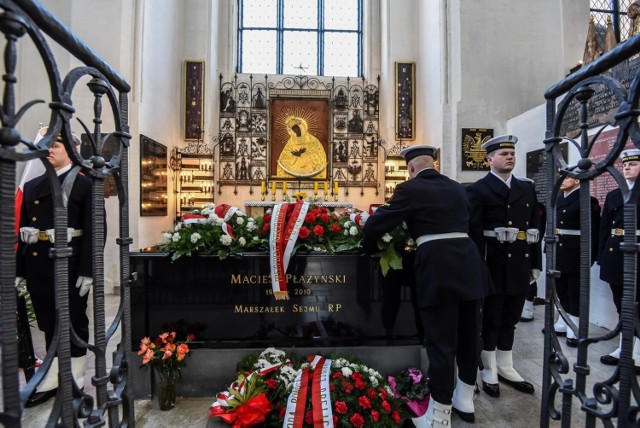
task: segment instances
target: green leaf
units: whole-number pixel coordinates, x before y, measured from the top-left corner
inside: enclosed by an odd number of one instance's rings
[[[389,270],[389,269],[400,270],[402,269],[402,257],[398,251],[396,250],[394,245],[390,245],[382,251],[375,254],[375,256],[380,256],[380,264],[383,276],[387,277],[386,276]]]

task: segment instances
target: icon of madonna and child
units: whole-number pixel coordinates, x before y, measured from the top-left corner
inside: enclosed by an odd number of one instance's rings
[[[324,147],[317,137],[310,132],[307,120],[301,115],[287,115],[283,122],[289,137],[280,154],[277,160],[277,170],[276,175],[280,178],[290,178],[327,179],[327,155]]]

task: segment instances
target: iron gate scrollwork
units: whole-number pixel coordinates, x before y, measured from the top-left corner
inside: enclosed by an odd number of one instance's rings
[[[638,404],[640,392],[632,355],[634,336],[638,336],[640,326],[636,304],[636,284],[637,258],[640,248],[636,236],[637,223],[636,202],[640,193],[639,185],[630,188],[613,164],[625,147],[640,148],[640,128],[638,124],[640,88],[640,62],[632,58],[640,49],[640,37],[635,37],[620,45],[597,60],[561,81],[546,91],[545,175],[548,183],[546,195],[547,216],[546,255],[546,300],[543,387],[540,427],[548,427],[551,419],[560,420],[563,427],[575,426],[575,420],[584,420],[584,426],[595,426],[597,421],[606,426],[639,426]],[[591,219],[590,192],[593,180],[602,176],[611,176],[622,192],[624,203],[624,239],[620,247],[624,255],[624,278],[620,320],[616,328],[604,335],[592,335],[589,331],[590,299],[591,242],[590,223]],[[561,274],[556,268],[557,235],[556,202],[562,180],[566,177],[580,179],[580,291],[578,324],[560,305],[555,281]],[[622,334],[619,364],[603,377],[592,372],[589,364],[594,344],[613,338]],[[576,334],[578,341],[576,356],[566,352],[554,331],[554,314],[556,310]],[[602,157],[596,156],[594,148],[603,132],[612,128],[618,128],[615,141]],[[567,142],[575,147],[580,159],[572,164],[562,154],[560,144]],[[577,409],[576,401],[582,413],[577,415],[571,411]]]
[[[0,423],[7,427],[21,427],[25,403],[52,365],[54,357],[58,358],[60,379],[55,402],[48,416],[47,426],[134,426],[133,399],[127,392],[128,367],[132,358],[129,346],[117,346],[108,369],[107,348],[120,331],[122,343],[131,344],[129,305],[129,247],[132,241],[129,235],[128,200],[128,148],[130,140],[128,118],[128,93],[131,87],[125,80],[36,1],[28,0],[12,1],[0,0],[0,29],[5,37],[4,55],[3,94],[0,116],[2,127],[0,131],[0,280],[1,317],[0,334],[3,409],[0,415]],[[14,214],[17,164],[31,160],[42,161],[51,184],[54,204],[55,243],[51,252],[56,268],[55,280],[56,328],[52,343],[41,368],[20,388],[17,335],[15,278],[16,274]],[[60,134],[73,163],[73,171],[80,172],[91,179],[92,189],[93,243],[93,343],[84,342],[72,328],[69,313],[69,288],[75,286],[69,282],[66,264],[71,252],[67,244],[67,213],[63,199],[63,192],[54,170],[46,159],[48,149]],[[16,89],[21,85],[29,85],[29,81],[21,81],[16,73],[19,43],[32,43],[39,54],[50,86],[49,119],[47,132],[37,144],[22,136],[17,128],[25,112],[44,100],[32,100],[17,106]],[[121,298],[115,318],[107,327],[105,317],[104,272],[104,201],[103,196],[104,180],[111,176],[115,178],[120,209],[117,222],[119,229],[119,246]],[[70,347],[72,343],[86,349],[95,356],[95,375],[91,378],[95,396],[77,386],[72,377]],[[62,76],[45,34],[83,64]],[[73,104],[74,94],[85,90],[93,97],[93,117],[82,119]],[[82,154],[73,148],[72,121],[89,136],[90,149]],[[103,117],[106,113],[112,115],[113,130],[102,129]],[[109,138],[118,142],[117,147],[106,147],[105,141]],[[91,131],[85,123],[94,123]],[[77,84],[88,80],[86,87]]]

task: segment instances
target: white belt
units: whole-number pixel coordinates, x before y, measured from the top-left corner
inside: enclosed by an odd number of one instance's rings
[[[563,235],[572,235],[579,236],[581,235],[581,231],[580,230],[570,229],[556,229],[556,234]]]
[[[20,227],[20,238],[24,243],[33,244],[39,241],[44,241],[48,240],[52,243],[55,243],[55,229],[40,230],[36,228],[30,227]],[[67,228],[67,243],[71,242],[72,239],[83,235],[83,230],[81,229]]]
[[[611,236],[625,236],[624,229],[618,228],[614,228],[616,229],[611,229]],[[640,230],[636,230],[636,236],[640,236]]]
[[[468,233],[458,232],[449,232],[451,233],[433,234],[429,234],[423,235],[417,238],[416,241],[417,247],[424,243],[435,240],[445,239],[464,238],[468,237]]]

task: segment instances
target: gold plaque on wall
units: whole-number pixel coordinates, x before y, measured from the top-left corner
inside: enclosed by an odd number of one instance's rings
[[[489,170],[489,166],[486,159],[486,152],[481,148],[482,144],[493,137],[493,129],[477,128],[462,128],[462,162],[461,169],[469,171],[480,171]]]

